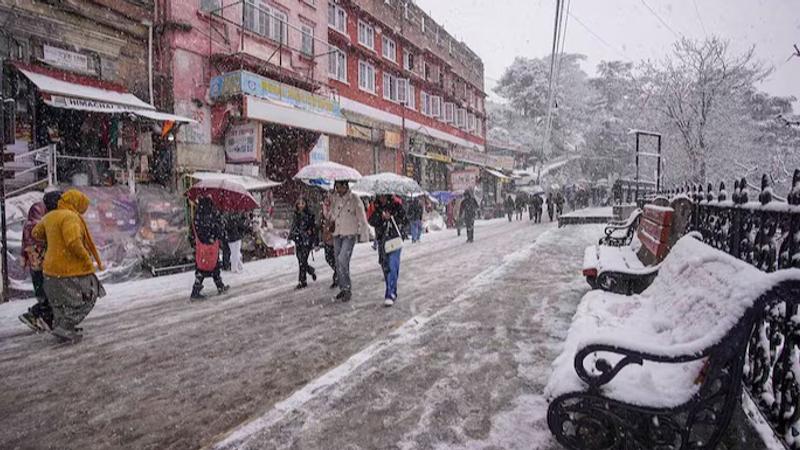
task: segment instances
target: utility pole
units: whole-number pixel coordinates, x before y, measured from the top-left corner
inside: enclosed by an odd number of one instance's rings
[[[0,264],[2,264],[2,288],[0,298],[0,302],[4,302],[8,300],[8,288],[9,284],[8,263],[7,240],[6,203],[5,194],[5,161],[6,139],[6,130],[9,126],[5,120],[13,120],[13,116],[6,118],[6,101],[4,97],[4,68],[5,62],[4,58],[0,55],[0,246],[2,249],[2,255],[0,258]]]

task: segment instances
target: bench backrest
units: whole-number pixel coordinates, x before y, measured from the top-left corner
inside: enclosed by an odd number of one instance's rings
[[[640,311],[642,320],[650,323],[642,325],[652,327],[666,345],[691,345],[686,351],[700,351],[721,341],[732,327],[737,323],[760,296],[780,281],[783,277],[765,273],[746,263],[701,242],[692,236],[685,236],[677,242],[661,265],[657,276],[653,282],[642,294],[644,308]],[[793,275],[800,274],[800,270]]]
[[[674,210],[672,208],[652,205],[645,205],[637,231],[637,235],[642,245],[638,253],[639,259],[646,265],[651,265],[656,264],[662,261],[669,251],[669,240]]]

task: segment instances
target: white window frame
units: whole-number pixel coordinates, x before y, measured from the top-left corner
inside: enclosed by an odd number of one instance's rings
[[[398,93],[399,89],[398,82],[398,78],[394,76],[389,73],[383,72],[383,98],[389,100],[393,102],[399,102],[399,97]]]
[[[426,116],[430,116],[430,96],[427,92],[420,90],[420,112]]]
[[[397,96],[396,94],[396,101],[402,105],[407,104],[408,98],[409,88],[408,90],[409,81],[408,79],[396,77],[395,79]]]
[[[375,32],[374,27],[366,22],[359,20],[358,23],[358,43],[371,50],[375,51]]]
[[[476,116],[473,113],[469,113],[467,117],[467,130],[470,131],[474,131],[475,127]]]
[[[414,69],[414,54],[410,51],[406,49],[403,49],[403,68],[406,70],[413,71]]]
[[[328,73],[332,78],[344,83],[347,83],[347,54],[336,46],[330,46],[328,57],[329,58]]]
[[[347,12],[340,6],[332,2],[328,2],[328,22],[329,28],[331,28],[342,34],[346,34]]]
[[[199,0],[200,5],[199,7],[200,11],[207,13],[219,15],[221,11],[211,12],[213,10],[217,10],[222,7],[222,0]]]
[[[455,122],[456,127],[460,128],[464,128],[466,125],[466,110],[463,108],[457,108],[456,113],[456,124]]]
[[[408,90],[407,98],[406,107],[412,110],[416,110],[416,105],[415,88],[411,82],[410,83],[410,79],[407,84]]]
[[[447,123],[455,123],[455,104],[451,102],[444,102],[444,121]]]
[[[282,10],[274,7],[262,0],[244,0],[244,28],[249,31],[284,44],[288,44],[288,14]]]
[[[358,81],[359,89],[372,94],[376,94],[376,74],[375,67],[371,64],[363,60],[359,60],[358,69]]]
[[[301,31],[301,52],[307,56],[314,56],[314,51],[315,43],[314,39],[315,31],[314,26],[306,23],[301,23],[300,27]]]
[[[383,35],[382,38],[382,56],[388,60],[397,63],[397,49],[395,41],[387,36]]]
[[[270,8],[271,16],[270,38],[283,44],[288,44],[288,14],[282,10],[272,7]]]
[[[441,96],[430,96],[430,103],[431,101],[430,110],[430,116],[438,118],[442,116],[441,105]]]
[[[476,122],[476,125],[475,134],[482,137],[483,133],[482,119],[478,118],[477,118],[475,124]]]

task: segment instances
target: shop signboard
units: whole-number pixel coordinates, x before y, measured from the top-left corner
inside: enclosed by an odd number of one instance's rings
[[[259,122],[249,122],[231,126],[227,132],[225,138],[225,148],[227,161],[233,163],[250,163],[260,161],[261,138],[262,134],[261,125]]]
[[[325,114],[337,117],[342,117],[339,103],[329,98],[283,83],[246,71],[240,70],[213,77],[210,83],[209,94],[211,99],[215,100],[241,94],[267,99],[306,111]]]
[[[476,168],[468,168],[464,170],[454,171],[450,171],[450,182],[452,191],[462,191],[476,187],[480,176],[480,170]]]
[[[324,162],[329,160],[329,138],[326,134],[321,134],[312,150],[311,151],[309,156],[309,160],[310,164],[316,164],[314,163]]]
[[[122,113],[131,111],[131,106],[117,104],[89,99],[56,95],[49,95],[49,99],[45,99],[45,103],[51,106],[72,109],[114,113]]]
[[[460,147],[455,147],[450,150],[450,156],[455,160],[481,166],[505,170],[513,170],[514,166],[514,158],[507,156],[492,155]]]
[[[90,62],[88,56],[80,53],[74,52],[51,46],[45,44],[43,47],[43,56],[42,61],[46,63],[60,68],[88,73],[94,72],[90,67]]]
[[[384,131],[384,145],[388,148],[400,149],[401,144],[401,134],[397,132],[391,131]]]
[[[447,155],[439,153],[433,152],[426,152],[426,157],[432,160],[444,163],[450,163],[452,162],[452,158],[451,158]]]

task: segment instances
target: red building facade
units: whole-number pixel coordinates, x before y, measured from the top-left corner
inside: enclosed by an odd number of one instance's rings
[[[337,96],[348,122],[348,137],[330,137],[330,159],[355,166],[363,173],[396,172],[414,176],[428,190],[448,190],[451,186],[448,174],[470,164],[469,155],[484,152],[486,142],[483,79],[483,62],[464,44],[456,40],[413,3],[403,0],[330,0],[328,4],[328,41],[331,51],[328,57],[329,86]],[[461,161],[454,159],[452,155],[459,155]]]

